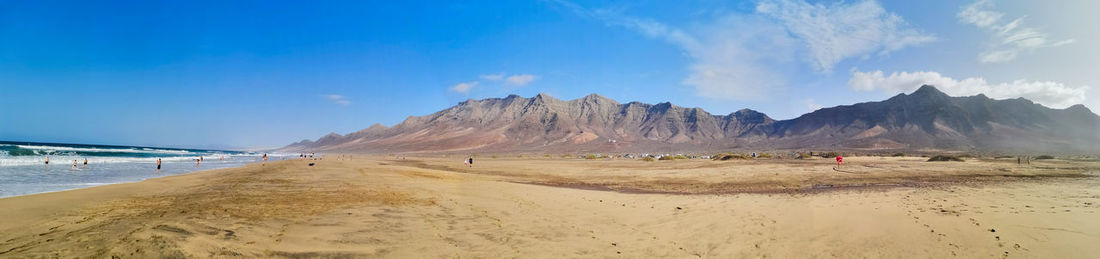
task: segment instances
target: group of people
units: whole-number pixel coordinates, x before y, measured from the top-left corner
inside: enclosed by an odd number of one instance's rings
[[[73,160],[72,168],[70,169],[74,170],[77,170],[78,168],[78,160]],[[83,161],[83,165],[79,168],[87,168],[89,163],[87,158],[84,158]],[[47,156],[45,159],[44,163],[47,167],[49,165],[50,161],[49,157]]]
[[[156,161],[156,168],[158,172],[162,169],[162,159],[158,158]],[[196,162],[195,166],[198,167],[203,160],[204,162],[204,156],[200,156],[195,160]],[[89,163],[88,159],[84,157],[83,161],[83,165],[78,168],[87,168]],[[72,170],[77,170],[79,165],[78,160],[73,160]],[[265,152],[262,156],[263,165],[266,165],[267,160],[268,156]],[[49,166],[50,162],[49,156],[46,156],[44,162],[45,166]],[[224,160],[224,156],[220,156],[219,160]],[[301,157],[305,157],[304,153]],[[309,157],[313,157],[311,153]]]

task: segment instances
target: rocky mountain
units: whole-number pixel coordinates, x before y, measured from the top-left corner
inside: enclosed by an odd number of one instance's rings
[[[745,109],[726,115],[713,115],[699,108],[686,108],[667,103],[649,104],[634,102],[623,104],[595,94],[569,101],[559,100],[543,94],[528,98],[512,95],[507,97],[465,101],[447,109],[425,116],[412,116],[392,127],[376,124],[363,130],[345,135],[332,133],[314,141],[306,140],[283,147],[282,151],[347,152],[379,153],[386,152],[446,152],[469,151],[497,152],[644,151],[694,151],[755,148],[782,149],[832,148],[838,149],[897,150],[933,149],[966,150],[1094,152],[1100,137],[1100,117],[1079,104],[1065,109],[1051,109],[1024,99],[994,100],[985,96],[951,97],[930,86],[924,86],[910,94],[900,94],[887,100],[820,109],[791,120],[776,121],[761,112]]]

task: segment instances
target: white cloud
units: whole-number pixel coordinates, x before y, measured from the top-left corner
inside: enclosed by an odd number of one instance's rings
[[[913,91],[925,84],[933,85],[942,91],[953,96],[966,96],[984,94],[991,98],[1004,99],[1022,97],[1053,108],[1064,108],[1075,104],[1079,104],[1085,101],[1088,86],[1071,87],[1057,82],[1016,80],[1008,83],[990,84],[984,78],[978,77],[967,78],[959,80],[943,76],[936,72],[894,72],[887,76],[880,70],[869,72],[855,71],[847,84],[855,90],[868,91],[878,90],[893,93],[905,93]]]
[[[767,65],[768,62],[781,62],[781,53],[793,54],[792,42],[782,28],[756,17],[729,16],[701,29],[697,36],[681,29],[648,19],[625,16],[615,12],[601,9],[593,10],[586,9],[570,2],[558,1],[562,5],[569,8],[579,15],[598,19],[610,26],[623,27],[638,32],[647,37],[663,40],[680,48],[692,61],[687,67],[689,74],[681,83],[695,88],[698,95],[708,98],[747,100],[760,97],[764,91],[785,87],[785,78]]]
[[[757,12],[777,20],[792,34],[805,44],[808,49],[808,61],[816,70],[826,72],[831,71],[834,65],[848,58],[865,56],[875,53],[882,55],[907,47],[934,41],[936,38],[913,29],[898,15],[887,11],[875,1],[868,0],[851,3],[840,2],[828,5],[820,4],[812,4],[799,0],[771,0],[760,2],[756,7]]]
[[[507,84],[515,86],[522,86],[530,83],[536,80],[537,78],[536,76],[529,74],[518,74],[507,77],[505,81]]]
[[[979,54],[979,61],[983,63],[999,63],[1014,60],[1019,54],[1032,52],[1037,49],[1059,46],[1074,43],[1074,39],[1055,41],[1049,40],[1046,34],[1035,29],[1023,26],[1024,16],[1006,23],[999,23],[1004,14],[999,12],[987,10],[993,6],[992,0],[980,0],[974,3],[964,7],[957,13],[958,20],[963,23],[972,24],[993,33],[995,40],[989,49]]]
[[[336,94],[327,94],[322,96],[326,98],[338,105],[345,106],[349,106],[352,102],[349,100],[344,96]]]
[[[471,89],[479,84],[479,82],[475,81],[471,82],[460,83],[455,85],[450,88],[450,90],[456,92],[464,94],[467,94]]]
[[[480,75],[479,78],[483,80],[490,81],[499,81],[503,79],[504,79],[505,75],[504,73],[499,73],[497,74],[490,74]]]
[[[814,111],[820,109],[825,107],[817,103],[816,102],[814,99],[806,99],[804,102],[809,110]]]
[[[588,9],[567,1],[557,0],[558,4],[581,16],[598,19],[610,26],[623,27],[637,32],[647,37],[663,40],[680,48],[692,61],[686,68],[689,73],[682,83],[695,89],[698,95],[707,98],[729,100],[756,100],[786,86],[787,74],[797,72],[790,64],[801,51],[807,53],[807,63],[818,71],[827,72],[838,62],[854,57],[875,54],[885,54],[910,46],[934,40],[932,36],[925,35],[910,29],[900,17],[886,11],[874,1],[866,1],[850,4],[812,5],[800,0],[766,0],[760,3],[755,14],[725,16],[688,31],[653,20],[627,16],[605,9]]]
[[[530,74],[514,74],[509,76],[504,73],[500,73],[496,74],[487,74],[479,75],[480,81],[463,82],[455,85],[448,89],[451,91],[466,94],[473,88],[483,82],[501,82],[506,85],[511,86],[518,87],[526,85],[538,79],[538,76]],[[508,87],[505,87],[506,90],[512,90]]]
[[[708,98],[731,100],[751,100],[766,96],[766,93],[786,87],[787,82],[781,68],[795,58],[795,41],[786,34],[782,27],[768,22],[760,17],[740,17],[732,16],[720,20],[709,26],[701,28],[703,37],[692,41],[685,41],[680,45],[693,60],[688,67],[689,74],[681,83],[695,88],[698,95]]]

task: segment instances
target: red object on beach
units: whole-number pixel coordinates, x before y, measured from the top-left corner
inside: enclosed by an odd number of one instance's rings
[[[843,159],[842,156],[838,156],[840,155],[836,156],[836,160],[838,164],[842,163]]]

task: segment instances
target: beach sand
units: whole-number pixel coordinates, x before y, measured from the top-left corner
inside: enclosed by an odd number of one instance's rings
[[[474,167],[464,167],[460,156],[411,157],[359,156],[352,160],[337,160],[330,156],[320,161],[290,160],[152,179],[141,182],[0,199],[0,257],[391,257],[395,258],[474,257],[572,258],[579,257],[641,258],[746,257],[871,257],[875,258],[1014,257],[1079,258],[1100,255],[1100,162],[1044,160],[1018,166],[1015,160],[971,159],[965,162],[925,162],[919,157],[846,157],[847,165],[835,171],[831,159],[727,161],[691,160],[645,162],[640,160],[476,157]]]

